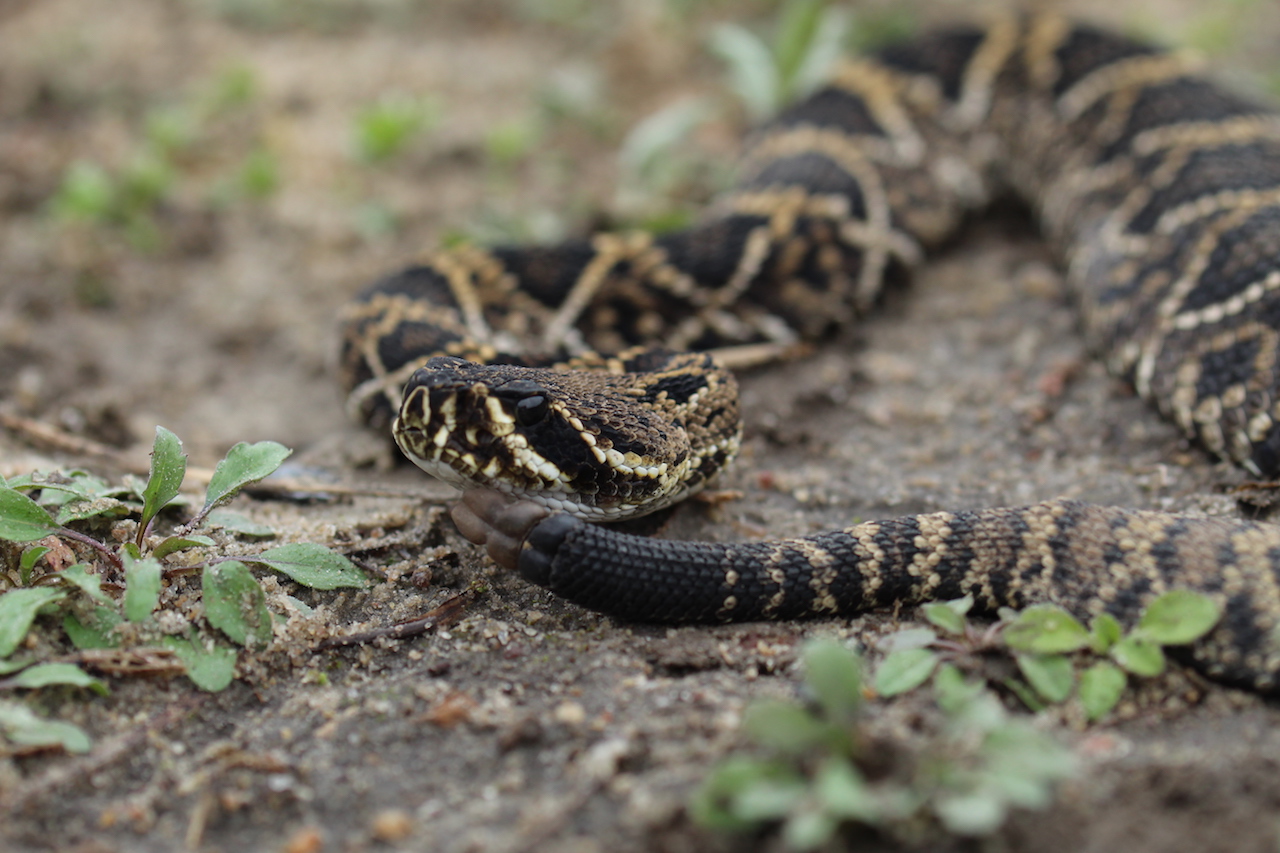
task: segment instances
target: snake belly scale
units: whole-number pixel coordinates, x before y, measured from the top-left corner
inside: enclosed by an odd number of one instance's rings
[[[704,349],[814,339],[866,315],[886,280],[910,271],[974,209],[1007,187],[1028,201],[1062,264],[1089,343],[1109,366],[1205,449],[1263,477],[1280,472],[1280,115],[1203,80],[1188,58],[1051,15],[938,31],[843,65],[826,85],[750,137],[736,186],[693,227],[669,234],[604,234],[551,246],[468,247],[438,252],[377,283],[346,306],[342,321],[342,372],[352,414],[392,433],[414,463],[467,491],[453,515],[461,530],[501,564],[579,604],[623,618],[663,622],[802,618],[971,594],[982,610],[1052,601],[1085,618],[1105,611],[1131,625],[1149,600],[1171,588],[1202,590],[1224,606],[1220,625],[1188,650],[1192,663],[1211,677],[1265,691],[1280,691],[1280,527],[1265,524],[1058,501],[870,522],[811,537],[739,544],[675,542],[629,536],[588,523],[650,512],[696,491],[734,456],[741,431],[734,380]]]

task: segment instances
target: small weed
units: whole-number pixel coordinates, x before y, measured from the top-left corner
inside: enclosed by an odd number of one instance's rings
[[[386,96],[359,113],[354,120],[353,136],[356,156],[366,164],[381,164],[401,154],[418,135],[434,126],[439,120],[440,108],[430,100],[402,96]]]
[[[485,135],[484,145],[487,157],[490,162],[501,168],[508,169],[532,154],[543,140],[546,133],[545,124],[533,116],[529,116],[504,122],[494,126]]]
[[[151,252],[164,247],[166,213],[200,196],[209,204],[242,198],[261,202],[278,189],[278,165],[256,132],[243,126],[257,96],[257,80],[250,69],[236,65],[177,103],[155,106],[140,118],[133,149],[116,165],[80,160],[70,164],[47,207],[51,219],[64,227],[87,226],[100,232],[121,235],[134,249]],[[247,139],[251,146],[238,162],[235,156],[226,157]],[[212,170],[202,167],[205,160],[228,161],[231,165]],[[196,174],[213,174],[209,184]]]
[[[709,43],[712,50],[726,65],[731,87],[751,119],[759,121],[769,118],[788,103],[814,90],[826,80],[832,66],[842,53],[850,30],[851,18],[845,9],[829,6],[826,0],[785,0],[770,44],[743,26],[732,23],[721,24],[712,31]]]
[[[260,145],[248,153],[241,162],[231,180],[231,195],[257,200],[264,200],[274,195],[280,184],[280,165],[277,157],[269,148]]]
[[[677,101],[651,114],[634,126],[625,138],[619,156],[619,179],[615,206],[623,215],[640,227],[658,232],[688,226],[694,218],[693,208],[673,207],[671,200],[682,186],[698,181],[727,185],[730,172],[723,163],[715,164],[684,151],[697,128],[712,118],[715,112],[711,103],[704,99],[695,98]]]
[[[737,23],[724,23],[713,28],[706,43],[725,65],[730,92],[750,121],[759,123],[772,117],[788,103],[813,91],[828,79],[833,65],[853,39],[868,45],[910,26],[904,15],[890,13],[869,16],[855,28],[849,12],[824,0],[784,0],[779,6],[770,40]],[[699,154],[689,141],[698,130],[724,112],[710,99],[694,98],[678,101],[651,114],[632,129],[624,141],[619,164],[619,189],[615,205],[621,216],[635,226],[659,232],[689,226],[707,197],[729,186],[733,173],[724,159]],[[671,198],[686,198],[688,205],[673,204]],[[687,15],[689,9],[673,8],[674,15]]]
[[[794,851],[812,850],[826,844],[844,825],[863,825],[893,835],[919,833],[921,819],[933,821],[949,832],[966,836],[986,835],[997,830],[1012,808],[1044,808],[1051,800],[1053,784],[1074,774],[1075,763],[1070,752],[1030,724],[1010,717],[996,696],[980,684],[966,681],[953,665],[941,667],[934,688],[941,719],[933,730],[924,732],[915,756],[886,774],[882,767],[873,774],[864,769],[871,750],[861,723],[863,707],[862,665],[858,658],[835,642],[816,642],[804,649],[805,687],[815,700],[810,708],[779,700],[752,704],[744,716],[743,729],[755,748],[753,754],[732,756],[712,770],[691,802],[691,815],[703,827],[741,833],[779,824],[784,845]]]
[[[189,519],[159,536],[155,523],[164,510],[187,503],[178,495],[186,473],[186,457],[176,435],[158,426],[148,479],[112,486],[86,472],[31,474],[0,481],[0,541],[10,543],[0,582],[0,665],[0,690],[66,685],[105,692],[105,685],[68,661],[40,661],[26,650],[48,648],[29,634],[38,617],[55,617],[73,646],[83,655],[93,650],[116,649],[130,664],[119,664],[119,674],[181,670],[204,690],[219,691],[231,682],[238,656],[235,645],[258,650],[270,643],[277,615],[268,608],[265,592],[247,566],[254,563],[280,572],[303,586],[324,590],[365,586],[364,574],[345,557],[314,543],[287,544],[233,559],[211,553],[216,541],[201,531],[217,524],[227,533],[259,538],[271,532],[219,508],[247,486],[271,474],[291,452],[275,442],[235,445],[215,469],[200,506]],[[56,745],[71,751],[88,749],[88,738],[73,725],[39,718],[19,703],[0,703],[0,730],[15,746]],[[181,578],[200,573],[199,607],[193,607],[192,594],[178,585]],[[94,536],[105,524],[112,535]]]
[[[881,696],[892,696],[914,689],[927,681],[947,659],[980,650],[1004,648],[1012,653],[1023,679],[1009,679],[1003,684],[1034,711],[1067,700],[1074,694],[1091,722],[1112,711],[1121,697],[1130,676],[1153,677],[1162,674],[1167,663],[1162,647],[1185,645],[1205,636],[1221,619],[1221,608],[1206,595],[1177,589],[1152,600],[1133,629],[1126,634],[1114,617],[1104,613],[1094,618],[1089,628],[1056,605],[1036,605],[1019,612],[1003,609],[1000,622],[980,632],[970,627],[965,618],[973,599],[966,598],[923,606],[925,616],[933,628],[908,630],[889,637],[890,652],[877,670],[874,687]]]

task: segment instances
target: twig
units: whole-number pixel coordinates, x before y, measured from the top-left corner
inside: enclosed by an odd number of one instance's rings
[[[0,426],[35,446],[71,454],[98,458],[128,471],[145,475],[147,471],[147,465],[141,465],[136,457],[96,441],[72,434],[52,424],[0,411]]]
[[[90,547],[98,552],[118,571],[124,571],[124,565],[121,557],[103,543],[91,537],[68,528],[63,527],[56,530],[53,535],[70,539]]]
[[[812,345],[804,343],[759,343],[715,348],[708,351],[721,365],[732,370],[743,370],[784,361],[794,360],[807,356],[813,352]]]
[[[319,643],[316,649],[320,650],[364,644],[379,639],[401,639],[421,635],[436,627],[444,627],[460,619],[463,609],[476,597],[476,587],[472,586],[417,619],[378,629],[335,637],[328,638]]]

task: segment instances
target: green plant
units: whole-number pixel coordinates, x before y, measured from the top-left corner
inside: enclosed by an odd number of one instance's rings
[[[152,106],[136,121],[135,140],[125,155],[115,165],[80,159],[69,165],[47,206],[50,217],[62,226],[84,226],[123,236],[136,250],[151,251],[164,246],[166,213],[200,196],[209,205],[240,198],[261,201],[278,189],[278,168],[273,155],[249,122],[259,86],[251,68],[233,65],[179,101]],[[202,161],[217,160],[219,168],[204,168]]]
[[[0,689],[28,689],[58,684],[106,690],[69,661],[38,660],[54,653],[55,644],[28,641],[37,618],[53,616],[72,646],[80,651],[116,648],[144,656],[147,649],[163,650],[180,661],[187,675],[203,690],[222,690],[233,678],[238,646],[260,650],[270,642],[277,615],[269,608],[265,591],[247,567],[251,564],[269,567],[302,585],[322,590],[365,585],[363,573],[345,557],[314,543],[287,544],[236,558],[220,555],[214,538],[200,531],[216,520],[227,532],[258,539],[264,530],[232,515],[215,516],[219,508],[247,486],[271,474],[292,451],[274,442],[238,443],[215,468],[202,502],[188,520],[159,535],[156,523],[166,509],[188,503],[179,494],[186,472],[186,457],[175,434],[157,426],[148,479],[112,486],[84,471],[36,473],[0,481],[0,541],[10,543],[0,583],[7,588],[0,595],[0,676]],[[15,744],[56,735],[67,750],[87,741],[70,736],[66,724],[52,722],[43,730],[30,715],[0,706],[0,727]],[[199,574],[199,597],[185,579]]]
[[[1162,646],[1186,645],[1206,635],[1221,618],[1221,608],[1204,594],[1175,589],[1156,598],[1145,609],[1133,629],[1126,634],[1113,616],[1103,613],[1093,619],[1089,628],[1056,605],[1036,605],[1019,612],[1003,609],[1000,622],[980,632],[967,625],[966,616],[973,603],[971,597],[923,606],[923,613],[933,628],[906,630],[890,638],[891,651],[877,670],[874,686],[881,695],[890,696],[911,690],[927,681],[948,657],[1002,645],[1013,654],[1023,680],[1009,679],[1003,683],[1035,711],[1076,695],[1090,721],[1098,719],[1116,707],[1130,676],[1153,677],[1164,672],[1166,661]]]
[[[649,115],[634,126],[625,137],[618,156],[619,176],[615,206],[622,215],[643,229],[660,232],[688,226],[695,217],[694,207],[673,205],[672,200],[682,186],[697,183],[719,188],[728,184],[730,173],[723,162],[712,161],[688,145],[689,137],[715,114],[709,100],[693,98],[677,101]]]
[[[771,118],[788,103],[813,91],[828,79],[832,67],[851,39],[867,45],[905,28],[900,12],[866,16],[854,30],[848,10],[830,5],[826,0],[785,0],[780,4],[770,40],[735,22],[714,26],[708,38],[708,48],[724,62],[730,90],[750,120],[757,123]],[[692,136],[720,112],[709,98],[687,98],[661,108],[637,123],[624,139],[619,160],[619,186],[615,206],[622,218],[638,227],[659,232],[689,226],[708,197],[730,185],[733,174],[723,157],[709,156],[688,143]],[[685,199],[688,204],[673,203],[672,199]],[[688,10],[676,10],[675,15],[686,15]]]
[[[440,111],[437,105],[430,100],[397,95],[383,97],[359,113],[354,120],[353,136],[356,155],[362,161],[369,164],[380,164],[400,154],[417,135],[433,126],[439,119]]]
[[[757,121],[769,118],[790,101],[809,93],[826,80],[831,67],[842,52],[852,19],[845,9],[828,6],[827,0],[787,0],[782,5],[772,41],[768,43],[743,26],[731,23],[720,24],[712,30],[709,42],[711,48],[725,63],[733,90],[751,118]]]
[[[861,722],[863,695],[860,660],[836,642],[816,642],[804,648],[805,685],[816,701],[808,708],[784,701],[757,702],[747,708],[742,726],[755,752],[728,758],[712,770],[691,802],[691,816],[702,825],[717,830],[739,832],[780,824],[784,844],[791,850],[811,850],[828,842],[843,825],[860,824],[892,834],[918,831],[921,818],[932,820],[951,833],[969,836],[988,835],[1001,825],[1012,807],[1042,808],[1050,802],[1054,783],[1073,774],[1076,765],[1069,751],[1027,723],[1010,717],[996,696],[979,683],[967,682],[953,665],[940,667],[934,687],[941,718],[934,729],[921,733],[921,742],[911,758],[898,761],[890,771],[868,772],[863,768],[872,751]]]

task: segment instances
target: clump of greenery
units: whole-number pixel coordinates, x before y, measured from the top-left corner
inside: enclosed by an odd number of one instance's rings
[[[716,25],[707,38],[708,48],[723,62],[733,100],[752,123],[766,122],[789,103],[809,94],[829,79],[834,62],[854,43],[863,47],[892,37],[910,28],[909,20],[897,11],[858,17],[857,28],[848,10],[824,0],[787,0],[781,3],[769,38],[735,22]],[[687,98],[663,107],[638,123],[625,137],[619,161],[619,189],[615,206],[623,217],[640,228],[661,232],[688,226],[708,196],[729,186],[733,172],[724,158],[701,155],[688,142],[697,131],[723,111],[709,98]],[[687,204],[673,204],[671,198],[687,198]]]
[[[918,687],[931,677],[947,657],[1001,644],[1012,653],[1024,680],[1011,678],[1003,683],[1034,711],[1076,697],[1090,722],[1111,711],[1119,701],[1130,676],[1153,677],[1162,674],[1167,662],[1161,646],[1187,645],[1206,635],[1221,619],[1222,609],[1206,595],[1177,589],[1159,596],[1145,609],[1134,628],[1126,634],[1113,616],[1103,613],[1093,619],[1089,628],[1056,605],[1036,605],[1019,612],[1003,609],[1000,622],[983,631],[976,631],[965,621],[973,598],[923,605],[923,611],[932,628],[906,630],[890,638],[891,651],[877,671],[875,685],[879,694],[889,697]]]
[[[216,555],[214,539],[197,531],[216,523],[228,532],[259,538],[265,531],[247,520],[218,509],[246,486],[271,474],[292,452],[275,442],[238,443],[215,468],[201,505],[188,520],[159,536],[155,522],[166,508],[184,504],[179,495],[187,465],[178,437],[158,426],[147,480],[113,487],[85,471],[38,473],[0,480],[0,541],[11,543],[0,581],[0,676],[0,689],[31,689],[64,684],[104,692],[106,686],[69,661],[40,661],[25,651],[39,644],[25,642],[37,618],[55,619],[72,645],[84,655],[93,650],[118,649],[145,660],[149,649],[161,651],[153,659],[175,656],[189,678],[204,690],[219,691],[232,682],[238,647],[261,649],[269,645],[278,616],[268,608],[265,591],[247,566],[254,563],[282,573],[303,586],[324,590],[365,585],[363,573],[344,556],[312,543],[287,544],[237,558]],[[0,732],[18,745],[58,745],[69,750],[88,749],[88,738],[72,725],[43,719],[21,703],[0,703]],[[200,576],[199,609],[189,595],[161,597],[165,587],[198,572]],[[109,536],[94,535],[105,527]]]
[[[439,122],[441,111],[439,106],[432,100],[391,94],[378,100],[359,113],[354,119],[353,132],[355,153],[363,163],[374,165],[383,163],[401,154],[416,137]]]
[[[1010,678],[1001,684],[1035,711],[1076,696],[1091,721],[1115,708],[1130,676],[1156,676],[1166,667],[1162,646],[1190,644],[1206,634],[1221,619],[1221,609],[1208,596],[1176,590],[1154,599],[1128,633],[1108,614],[1095,618],[1088,629],[1060,607],[1045,605],[1001,612],[1001,621],[982,630],[967,624],[972,598],[923,605],[930,627],[905,630],[889,638],[892,650],[877,668],[870,685],[864,685],[861,661],[841,645],[828,641],[809,644],[802,653],[809,707],[781,700],[753,703],[744,714],[743,728],[755,753],[730,757],[710,772],[691,805],[692,817],[703,826],[724,831],[753,831],[778,824],[786,848],[804,852],[824,845],[844,826],[859,825],[892,835],[918,837],[924,821],[959,836],[986,836],[999,829],[1013,808],[1045,808],[1051,801],[1054,784],[1073,775],[1076,763],[1070,751],[1027,720],[1010,715],[998,695],[979,680],[967,680],[953,661],[976,651],[1005,648],[1013,654],[1023,679]],[[866,695],[893,696],[930,683],[940,717],[937,725],[921,733],[908,758],[871,772],[876,763],[861,720]]]
[[[758,121],[769,118],[788,103],[813,91],[828,78],[831,67],[843,52],[850,32],[851,18],[847,10],[830,5],[824,0],[789,0],[782,5],[772,41],[768,43],[746,27],[732,23],[719,24],[711,33],[709,47],[725,62],[732,89],[752,119]]]
[[[177,206],[181,197],[205,193],[205,204],[218,205],[239,199],[262,200],[274,194],[280,183],[278,159],[255,128],[246,126],[258,94],[258,81],[250,69],[236,65],[224,71],[203,88],[179,102],[157,106],[147,111],[138,123],[136,143],[122,162],[113,165],[84,159],[71,163],[47,208],[53,220],[63,225],[85,225],[122,235],[136,250],[151,251],[164,245],[163,214]],[[205,182],[195,174],[211,172],[196,165],[208,160],[220,161],[211,181]]]
[[[783,842],[791,850],[812,850],[828,842],[844,825],[864,825],[889,834],[918,835],[922,822],[933,822],[952,833],[968,836],[987,835],[999,827],[1013,808],[1043,808],[1050,803],[1054,784],[1073,775],[1076,763],[1068,750],[1026,721],[1011,717],[997,697],[980,683],[967,681],[954,665],[943,664],[933,682],[941,719],[935,730],[925,733],[913,757],[888,772],[864,770],[869,748],[860,720],[864,703],[861,661],[841,645],[828,641],[810,644],[804,651],[805,685],[815,702],[808,708],[784,701],[757,702],[747,709],[742,727],[755,746],[754,754],[733,756],[713,769],[695,796],[690,813],[699,824],[716,830],[743,832],[780,824]]]

